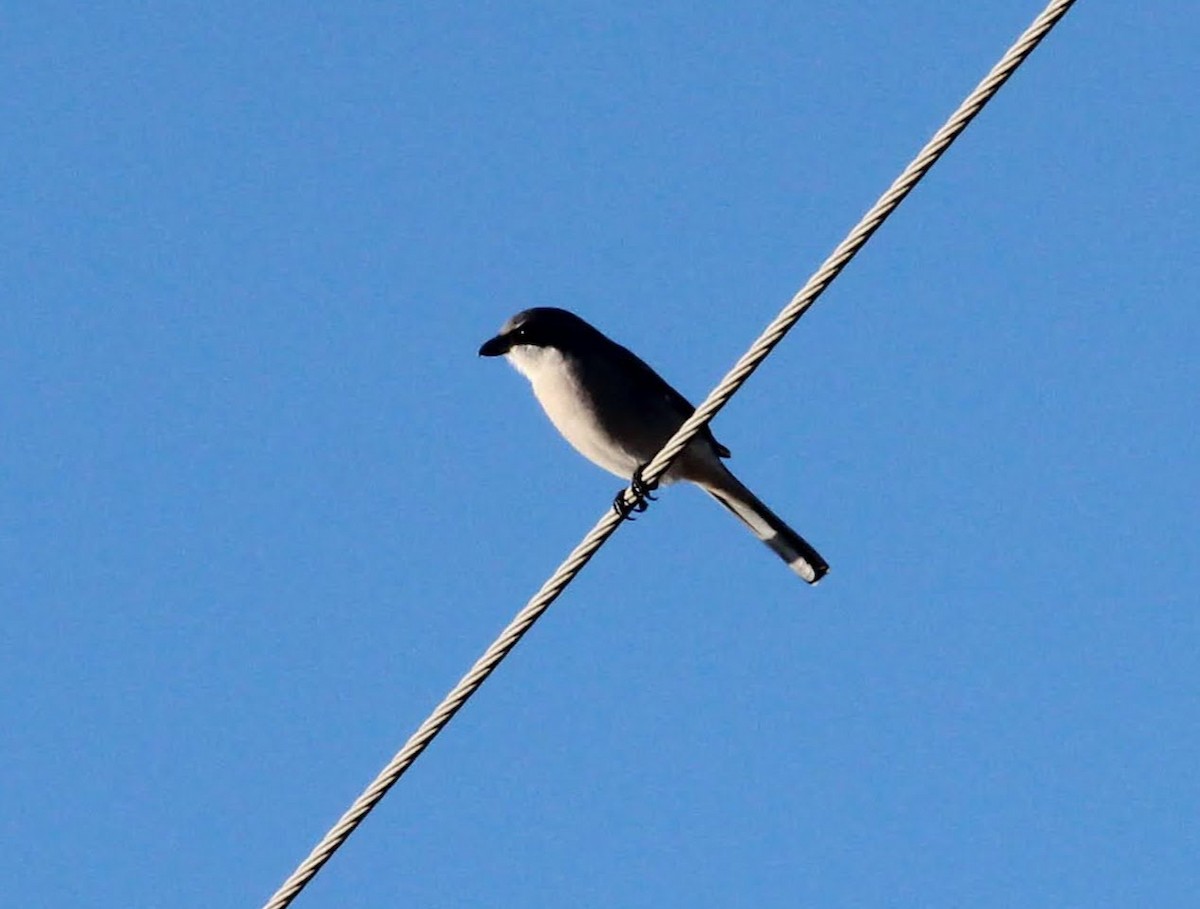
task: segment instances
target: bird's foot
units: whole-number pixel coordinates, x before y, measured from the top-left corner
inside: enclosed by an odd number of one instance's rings
[[[633,503],[627,502],[625,498],[625,489],[618,491],[613,503],[613,509],[621,518],[630,521],[635,520],[634,513],[642,513],[648,509],[650,501],[657,500],[652,491],[657,488],[657,483],[652,485],[645,482],[642,476],[644,464],[635,469],[631,480],[630,489],[637,498]]]
[[[623,488],[618,491],[613,501],[613,509],[620,518],[631,521],[636,520],[634,513],[641,513],[647,510],[648,506],[647,502],[643,499],[639,499],[631,503],[627,502],[625,498],[626,489]]]
[[[655,501],[657,497],[653,495],[653,491],[658,488],[658,483],[650,484],[645,481],[643,477],[643,470],[648,465],[642,464],[637,467],[634,471],[631,480],[631,489],[641,500]],[[643,506],[648,507],[642,501]],[[646,510],[644,507],[639,510]]]

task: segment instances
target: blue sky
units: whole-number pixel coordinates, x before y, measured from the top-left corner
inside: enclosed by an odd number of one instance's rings
[[[1041,3],[494,4],[21,4],[4,14],[0,350],[0,725],[0,875],[12,906],[255,906],[271,893],[601,513],[619,486],[554,435],[518,374],[474,352],[509,314],[531,305],[566,305],[639,352],[690,397],[703,396],[1041,7]],[[676,488],[616,536],[295,904],[299,906],[1183,906],[1199,886],[1198,484],[1197,23],[1193,3],[1151,4],[1080,3],[714,424],[740,476],[823,551],[833,572],[810,590],[699,492]]]

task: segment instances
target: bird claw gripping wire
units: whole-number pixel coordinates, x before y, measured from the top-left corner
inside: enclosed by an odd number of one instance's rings
[[[613,503],[614,510],[621,518],[631,521],[636,520],[633,513],[643,513],[648,509],[650,501],[656,501],[657,497],[652,494],[657,487],[657,483],[652,485],[645,482],[642,475],[645,464],[636,468],[631,479],[630,489],[638,499],[632,503],[625,502],[624,489],[618,491]]]
[[[651,501],[656,501],[657,497],[653,495],[653,491],[658,488],[658,482],[651,484],[646,482],[643,477],[643,472],[647,464],[641,464],[634,471],[631,480],[631,487],[633,492],[641,499]]]

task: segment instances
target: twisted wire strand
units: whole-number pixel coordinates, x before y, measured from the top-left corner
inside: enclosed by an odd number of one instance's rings
[[[1076,0],[1054,0],[1049,4],[937,132],[772,322],[642,472],[644,482],[651,486],[659,480],[690,441],[721,409],[903,200],[1073,4]],[[637,500],[632,488],[626,491],[626,502],[631,504]]]
[[[690,441],[713,418],[916,185],[963,130],[1076,1],[1052,0],[847,236],[642,472],[644,483],[655,486]],[[285,909],[481,685],[623,521],[614,509],[609,509],[396,754],[264,906],[264,909]],[[624,501],[632,507],[642,499],[632,488],[624,490]]]

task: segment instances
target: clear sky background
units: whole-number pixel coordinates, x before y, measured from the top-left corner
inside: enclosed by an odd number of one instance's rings
[[[619,486],[558,439],[516,372],[475,352],[511,313],[531,305],[566,305],[635,349],[694,400],[705,394],[1043,5],[1039,2],[920,3],[9,4],[1,30],[0,305],[0,877],[8,906],[256,906],[269,896],[602,512]],[[300,898],[297,906],[1185,906],[1200,888],[1197,347],[1200,25],[1194,3],[1083,0],[714,424],[737,472],[829,558],[832,574],[811,590],[698,491],[670,488],[643,519],[622,529]]]

